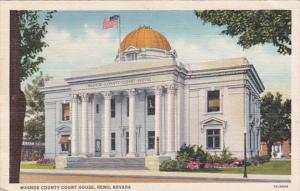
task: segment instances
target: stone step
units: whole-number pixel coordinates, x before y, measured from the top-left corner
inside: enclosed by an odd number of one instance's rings
[[[71,160],[69,160],[67,165],[67,169],[117,169],[146,169],[145,166],[145,159],[143,158],[100,158],[95,157],[91,158],[75,158]]]

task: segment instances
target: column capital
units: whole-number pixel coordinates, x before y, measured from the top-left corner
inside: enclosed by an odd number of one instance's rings
[[[162,95],[163,91],[163,87],[161,86],[157,86],[153,89],[155,90],[155,95]]]
[[[72,101],[73,103],[77,103],[78,101],[78,94],[72,94]]]
[[[168,94],[169,93],[174,94],[175,93],[177,88],[175,83],[174,83],[167,85]]]
[[[104,99],[111,99],[112,95],[112,92],[110,91],[106,91],[102,93],[104,97]]]
[[[136,96],[137,92],[136,89],[129,89],[131,90],[127,90],[128,94],[130,97],[135,96]]]
[[[81,94],[81,98],[83,102],[88,102],[89,100],[90,94],[86,93],[82,93],[84,94]]]

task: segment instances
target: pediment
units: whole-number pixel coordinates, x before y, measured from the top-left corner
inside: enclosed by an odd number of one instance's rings
[[[226,122],[220,119],[212,117],[213,118],[209,118],[207,119],[202,121],[201,123],[204,125],[222,125],[222,126],[226,124]]]
[[[206,119],[201,122],[201,131],[203,132],[205,128],[211,127],[215,127],[218,126],[224,129],[226,129],[226,121],[224,121],[220,119],[213,117]]]

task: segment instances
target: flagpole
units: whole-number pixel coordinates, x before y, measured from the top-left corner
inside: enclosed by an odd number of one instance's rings
[[[121,18],[119,14],[119,21],[118,19],[119,23],[118,27],[119,33],[119,64],[121,60],[121,59],[120,55],[121,57]]]

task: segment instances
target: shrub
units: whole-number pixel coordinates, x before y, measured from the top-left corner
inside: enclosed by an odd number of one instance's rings
[[[237,158],[233,158],[232,156],[232,153],[229,152],[228,148],[226,148],[224,147],[220,155],[219,160],[220,160],[219,162],[223,164],[226,163],[231,163]]]
[[[220,163],[221,162],[221,158],[215,153],[212,155],[209,154],[207,160],[209,163]]]
[[[187,165],[190,161],[197,160],[202,164],[203,164],[206,162],[207,162],[208,153],[202,149],[202,146],[199,147],[198,145],[189,145],[183,144],[180,149],[177,153],[177,155],[176,160],[178,161],[180,170],[181,169],[186,169],[187,167]]]
[[[178,170],[178,164],[176,160],[166,160],[165,162],[164,160],[160,166],[160,170],[163,171],[174,171]]]
[[[179,153],[181,154],[177,155],[176,159],[178,163],[178,168],[181,170],[187,169],[187,164],[194,159],[192,158],[191,157],[188,153],[184,152],[185,153]]]

